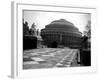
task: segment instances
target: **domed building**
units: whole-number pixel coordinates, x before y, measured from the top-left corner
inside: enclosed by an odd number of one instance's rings
[[[67,21],[64,19],[59,19],[61,20],[56,20],[45,26],[45,28],[41,30],[41,35],[44,42],[44,45],[47,45],[49,47],[56,48],[61,46],[65,47],[69,47],[74,48],[80,47],[81,40],[82,34],[78,29],[78,28],[75,27],[74,24],[70,23],[72,22]]]

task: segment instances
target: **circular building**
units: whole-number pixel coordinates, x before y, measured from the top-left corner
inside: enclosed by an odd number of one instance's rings
[[[68,47],[75,48],[80,47],[81,40],[82,34],[83,33],[79,32],[78,28],[75,27],[71,22],[67,21],[64,19],[59,19],[61,20],[56,20],[45,26],[45,28],[41,30],[41,35],[44,42],[44,45],[48,45],[46,46],[54,48],[63,46],[64,47]]]

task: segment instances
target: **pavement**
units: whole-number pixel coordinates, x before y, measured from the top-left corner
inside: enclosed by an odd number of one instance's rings
[[[23,69],[33,69],[48,68],[53,68],[66,67],[77,66],[76,57],[77,59],[77,51],[79,50],[75,49],[63,48],[64,49],[60,48],[41,48],[43,49],[39,49],[25,50],[23,53]]]

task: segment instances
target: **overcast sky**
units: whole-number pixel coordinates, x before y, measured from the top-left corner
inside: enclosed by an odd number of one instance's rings
[[[75,13],[67,13],[55,12],[51,12],[37,11],[23,11],[23,15],[24,21],[27,21],[30,28],[33,22],[36,24],[36,28],[40,30],[43,28],[45,28],[45,24],[46,25],[50,23],[55,20],[64,19],[74,24],[79,30],[79,31],[83,32],[85,29],[86,24],[87,26],[88,21],[92,20],[91,19],[91,15],[89,14]]]

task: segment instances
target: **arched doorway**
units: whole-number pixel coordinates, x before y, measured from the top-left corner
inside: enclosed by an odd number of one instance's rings
[[[58,43],[55,41],[54,40],[51,44],[52,49],[53,48],[57,48],[58,47]]]

